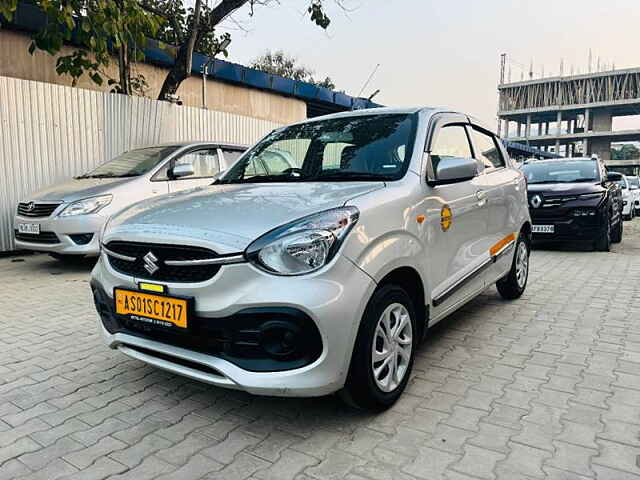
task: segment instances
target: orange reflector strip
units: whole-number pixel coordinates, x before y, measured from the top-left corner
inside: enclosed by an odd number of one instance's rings
[[[508,244],[516,239],[516,235],[515,233],[511,233],[492,246],[490,249],[490,256],[494,256]]]
[[[425,220],[426,219],[425,215],[418,215],[416,219],[419,224],[422,224]]]

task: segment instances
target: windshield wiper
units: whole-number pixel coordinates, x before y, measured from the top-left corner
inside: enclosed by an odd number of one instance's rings
[[[299,181],[306,180],[306,177],[285,175],[255,175],[247,178],[220,179],[213,183],[215,185],[228,184],[249,183],[286,182]]]
[[[338,180],[351,181],[365,181],[369,180],[380,181],[384,181],[387,179],[379,174],[375,174],[368,172],[346,171],[337,171],[318,175],[311,178],[307,181]]]

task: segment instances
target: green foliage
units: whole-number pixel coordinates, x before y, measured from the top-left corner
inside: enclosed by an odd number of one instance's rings
[[[623,160],[640,159],[640,148],[633,144],[624,144],[618,148],[612,147],[611,150],[611,156],[613,160]]]
[[[14,13],[17,7],[18,0],[0,0],[0,17],[4,17],[7,21],[11,21]]]
[[[311,83],[315,85],[333,90],[336,88],[332,80],[328,77],[321,81],[314,79],[314,71],[304,66],[299,64],[297,59],[279,50],[273,52],[269,51],[253,60],[249,67],[268,73],[299,81]]]
[[[78,47],[70,54],[59,57],[56,66],[57,73],[71,75],[74,85],[85,72],[97,85],[102,85],[105,80],[104,68],[110,65],[116,52],[120,52],[119,58],[121,75],[118,82],[113,82],[114,90],[131,94],[130,60],[140,60],[144,58],[142,49],[147,41],[147,37],[156,35],[161,25],[159,17],[143,9],[137,0],[36,0],[35,3],[46,13],[47,23],[45,28],[35,34],[29,50],[32,54],[37,48],[55,56],[59,53],[64,43],[72,43]]]

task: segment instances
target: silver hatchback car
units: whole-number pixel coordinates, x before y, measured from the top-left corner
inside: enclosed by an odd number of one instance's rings
[[[338,391],[351,403],[374,410],[389,407],[406,387],[418,344],[430,327],[495,283],[502,297],[515,300],[525,291],[528,275],[531,228],[524,175],[511,162],[500,140],[480,123],[464,114],[428,108],[363,110],[320,117],[274,131],[249,150],[215,184],[187,195],[178,193],[133,205],[112,218],[104,230],[102,255],[92,273],[91,285],[102,331],[110,347],[155,366],[211,384],[260,394],[286,396],[318,396]],[[260,165],[273,157],[282,158],[280,171],[265,172]]]
[[[14,224],[15,244],[18,249],[48,252],[59,259],[71,256],[96,256],[99,252],[98,235],[107,219],[116,212],[138,201],[152,197],[211,184],[216,176],[236,161],[247,147],[237,145],[203,142],[190,142],[159,145],[129,151],[103,164],[87,174],[76,177],[68,182],[50,187],[35,193],[18,204]]]

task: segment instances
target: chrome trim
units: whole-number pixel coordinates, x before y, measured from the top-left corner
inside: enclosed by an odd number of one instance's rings
[[[495,257],[488,257],[485,261],[464,277],[459,280],[446,289],[443,293],[433,299],[432,302],[433,306],[436,307],[440,305],[458,290],[461,288],[473,278],[479,274],[485,269],[495,262]]]
[[[102,252],[103,250],[106,254],[125,261],[132,262],[136,261],[136,258],[116,253],[108,249],[104,246],[101,246]]]
[[[186,260],[168,260],[164,261],[164,264],[170,266],[189,266],[212,265],[221,265],[243,263],[247,262],[243,254],[230,256],[206,259]]]

